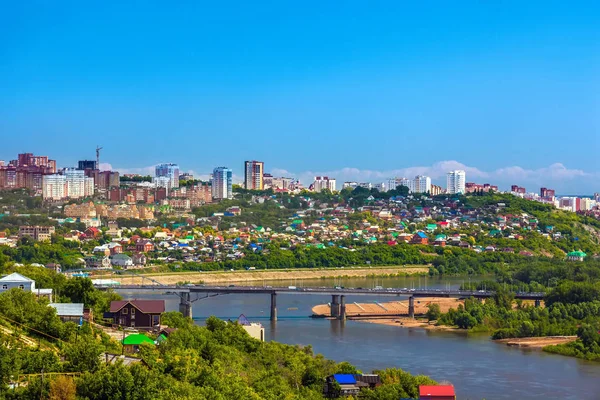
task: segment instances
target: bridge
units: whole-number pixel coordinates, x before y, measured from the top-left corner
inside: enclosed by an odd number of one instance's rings
[[[277,294],[304,295],[332,295],[331,316],[344,321],[346,317],[345,295],[360,296],[397,297],[408,296],[409,300],[408,316],[414,319],[414,299],[420,297],[449,297],[482,299],[493,297],[496,292],[483,290],[478,291],[456,290],[400,288],[375,289],[332,287],[297,287],[293,286],[283,287],[261,286],[236,286],[232,285],[216,286],[187,284],[183,285],[163,285],[153,280],[152,284],[130,285],[95,285],[99,289],[107,289],[133,291],[159,291],[169,294],[174,294],[180,297],[179,310],[184,316],[192,317],[192,303],[200,299],[225,294],[267,294],[271,296],[270,318],[273,322],[277,320]],[[518,292],[514,294],[516,299],[531,300],[535,301],[535,306],[539,307],[545,294],[538,292],[528,293]],[[205,294],[206,296],[192,300],[192,294]]]

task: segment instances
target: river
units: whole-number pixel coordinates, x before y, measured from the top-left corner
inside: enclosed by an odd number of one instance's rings
[[[309,318],[313,305],[331,302],[330,296],[312,295],[280,295],[278,297],[278,321],[272,324],[268,319],[271,298],[267,295],[225,295],[199,300],[193,306],[194,319],[201,325],[208,316],[215,315],[224,319],[235,319],[242,313],[250,320],[264,323],[266,339],[289,344],[312,345],[315,352],[337,361],[348,361],[365,372],[392,367],[400,368],[414,374],[425,374],[438,381],[448,381],[455,385],[458,399],[546,399],[550,398],[571,399],[600,399],[600,364],[538,351],[513,348],[490,341],[487,335],[469,335],[453,332],[439,332],[380,325],[354,321],[343,322]],[[447,278],[401,277],[397,278],[363,278],[341,279],[297,280],[272,282],[264,281],[265,286],[323,286],[342,285],[348,287],[401,287],[456,288],[468,278]],[[127,298],[165,298],[168,311],[179,309],[177,296],[168,295],[121,293]],[[347,295],[347,302],[385,301],[390,299]]]

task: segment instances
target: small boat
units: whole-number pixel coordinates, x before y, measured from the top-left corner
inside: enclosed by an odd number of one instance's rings
[[[289,307],[287,310],[291,311],[295,311],[298,310],[298,307]]]

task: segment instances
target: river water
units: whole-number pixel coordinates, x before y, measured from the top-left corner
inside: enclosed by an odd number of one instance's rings
[[[348,361],[365,372],[392,367],[400,368],[414,374],[428,375],[439,382],[448,381],[455,385],[458,399],[600,399],[600,363],[594,363],[535,350],[525,350],[513,348],[490,341],[488,335],[469,335],[453,332],[437,332],[352,321],[343,322],[309,318],[313,305],[331,302],[331,296],[279,294],[277,301],[279,321],[269,322],[270,295],[224,295],[198,300],[193,307],[194,318],[200,325],[211,315],[234,320],[242,313],[252,321],[261,322],[265,327],[266,340],[273,340],[289,344],[312,345],[314,351],[339,362]],[[275,286],[320,286],[371,287],[375,286],[407,288],[457,288],[466,278],[431,279],[422,277],[380,278],[366,278],[313,280],[265,281],[260,284]],[[178,310],[178,297],[171,295],[120,293],[127,298],[165,298],[168,311]],[[386,301],[391,299],[348,295],[347,302]]]

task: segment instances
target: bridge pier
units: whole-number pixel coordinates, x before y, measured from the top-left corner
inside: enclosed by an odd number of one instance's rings
[[[181,292],[180,295],[179,312],[181,312],[185,318],[186,317],[192,318],[192,311],[191,294],[188,292]]]
[[[277,313],[276,302],[277,294],[278,293],[274,292],[272,293],[271,294],[271,301],[270,316],[270,320],[273,321],[277,321]]]
[[[338,318],[340,314],[340,307],[339,300],[340,296],[338,295],[332,295],[331,307],[330,316],[334,318]]]
[[[408,311],[409,318],[414,318],[415,313],[414,296],[410,296],[409,298],[409,302]]]
[[[341,295],[340,298],[340,309],[339,318],[341,321],[345,321],[346,319],[346,312],[345,295]]]
[[[541,301],[540,299],[536,299],[535,302],[535,307],[537,308],[541,307]]]

